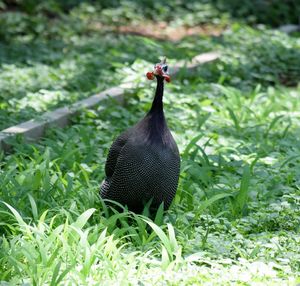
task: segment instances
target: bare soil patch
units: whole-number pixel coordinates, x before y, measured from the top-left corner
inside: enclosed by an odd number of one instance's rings
[[[127,25],[113,26],[109,26],[94,22],[90,25],[91,30],[99,30],[110,31],[122,34],[129,34],[142,36],[156,39],[161,40],[167,40],[176,42],[187,36],[201,35],[216,36],[220,36],[223,31],[225,27],[221,26],[211,25],[201,25],[191,27],[185,26],[174,27],[169,25],[167,22],[147,22],[143,25]]]

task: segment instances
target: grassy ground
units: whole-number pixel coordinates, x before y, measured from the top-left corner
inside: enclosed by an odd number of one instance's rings
[[[89,33],[75,32],[61,42],[48,37],[38,35],[34,42],[23,43],[24,35],[16,35],[2,44],[1,96],[5,96],[0,114],[5,121],[2,125],[19,121],[31,117],[33,110],[40,113],[45,109],[74,101],[112,84],[130,80],[136,81],[136,89],[127,94],[125,107],[109,99],[95,110],[88,110],[74,120],[74,125],[63,130],[50,130],[45,138],[37,144],[29,145],[19,141],[14,142],[14,153],[0,158],[0,285],[164,285],[295,285],[300,282],[300,194],[299,187],[300,177],[299,110],[300,106],[299,73],[299,38],[285,35],[264,27],[252,28],[243,24],[232,23],[219,37],[203,36],[187,37],[176,43],[130,35],[104,34],[96,29]],[[221,59],[190,74],[183,72],[165,89],[165,113],[181,152],[182,163],[179,187],[172,208],[163,216],[160,210],[153,220],[127,212],[110,214],[98,197],[98,189],[103,176],[105,157],[114,137],[141,118],[150,106],[153,95],[154,83],[144,81],[145,72],[161,54],[166,54],[173,62],[181,58],[189,58],[201,51],[219,50],[222,54]],[[43,105],[36,99],[45,98]]]

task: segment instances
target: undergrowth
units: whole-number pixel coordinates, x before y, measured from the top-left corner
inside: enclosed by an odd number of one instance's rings
[[[91,29],[89,19],[93,21],[98,11],[83,5],[72,9],[49,22],[48,29],[38,28],[36,17],[23,15],[9,19],[11,29],[2,38],[0,53],[1,64],[0,83],[0,127],[4,128],[55,107],[71,103],[112,85],[130,81],[135,82],[135,88],[127,93],[124,106],[109,97],[96,108],[84,111],[75,118],[72,125],[63,129],[50,129],[42,140],[34,144],[24,143],[20,137],[12,141],[13,151],[0,157],[0,285],[264,285],[295,285],[300,282],[300,174],[299,111],[300,105],[299,74],[299,38],[288,36],[265,27],[253,27],[229,22],[220,36],[189,36],[176,43],[130,35],[117,35]],[[158,56],[165,54],[171,65],[181,59],[189,59],[200,53],[213,50],[221,53],[220,59],[190,72],[183,70],[165,88],[165,114],[181,153],[181,169],[179,187],[171,208],[164,214],[161,207],[155,216],[137,215],[126,210],[120,212],[107,208],[98,196],[99,187],[104,175],[105,159],[112,141],[119,133],[136,123],[150,108],[155,85],[145,80],[145,72],[152,67]],[[12,10],[4,18],[17,12]]]
[[[153,222],[145,216],[138,216],[128,211],[111,213],[98,197],[99,184],[103,178],[104,160],[111,142],[116,134],[135,123],[150,106],[153,90],[144,84],[128,95],[126,107],[122,107],[112,100],[100,105],[96,110],[88,110],[78,117],[72,126],[63,130],[50,130],[46,138],[38,144],[30,145],[16,142],[14,148],[16,153],[4,157],[1,164],[1,254],[1,279],[12,285],[21,281],[36,285],[73,285],[96,285],[101,281],[124,285],[134,285],[141,281],[146,284],[192,285],[196,283],[214,283],[247,285],[255,282],[270,285],[294,283],[299,271],[299,227],[300,217],[298,180],[300,179],[298,170],[300,145],[296,143],[299,120],[293,115],[299,107],[299,90],[279,87],[262,91],[260,85],[250,92],[242,92],[236,88],[213,84],[191,85],[183,78],[178,78],[176,82],[166,87],[165,108],[169,124],[179,145],[182,159],[182,167],[178,192],[171,208],[164,216],[160,209]]]

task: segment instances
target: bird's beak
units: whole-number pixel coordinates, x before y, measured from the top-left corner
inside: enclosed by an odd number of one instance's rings
[[[163,72],[162,68],[159,64],[155,66],[154,71],[155,75],[163,76]]]

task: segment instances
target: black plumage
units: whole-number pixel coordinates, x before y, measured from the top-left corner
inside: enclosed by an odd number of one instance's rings
[[[163,105],[164,80],[170,81],[167,72],[167,66],[164,61],[155,66],[154,72],[146,74],[149,79],[157,78],[157,86],[154,99],[150,110],[142,120],[133,127],[123,133],[115,140],[110,148],[105,168],[106,177],[101,186],[100,190],[100,194],[103,199],[113,200],[123,205],[127,205],[128,209],[138,213],[142,211],[146,203],[151,200],[151,209],[157,209],[162,202],[164,203],[164,209],[168,209],[175,195],[178,183],[180,164],[180,159],[177,145],[172,136],[164,116]]]

